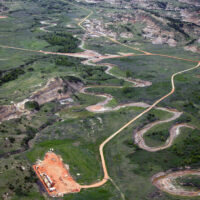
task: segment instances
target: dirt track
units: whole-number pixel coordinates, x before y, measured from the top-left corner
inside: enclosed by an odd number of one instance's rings
[[[53,23],[48,21],[41,21],[39,22],[43,25],[46,25],[39,28],[39,29],[44,32],[52,32],[47,29],[53,27],[57,26],[57,23]]]
[[[174,120],[180,117],[182,113],[177,111],[178,110],[172,110],[170,109],[157,107],[156,109],[163,110],[165,111],[173,114],[173,116],[165,120],[159,121],[154,122],[147,125],[141,130],[135,133],[134,136],[135,143],[141,148],[145,150],[150,152],[154,152],[162,150],[167,148],[171,146],[175,138],[179,135],[180,131],[180,128],[185,127],[192,128],[193,130],[193,127],[189,125],[185,124],[177,124],[172,127],[169,132],[170,132],[170,136],[164,145],[156,147],[151,147],[147,146],[143,137],[145,133],[153,127],[159,124],[166,123]]]
[[[171,82],[172,88],[170,92],[158,100],[153,104],[149,106],[148,107],[148,108],[138,115],[109,137],[100,145],[99,149],[102,162],[102,166],[104,171],[104,178],[100,181],[90,185],[84,185],[80,187],[82,188],[90,188],[99,187],[107,182],[107,180],[111,179],[109,176],[107,169],[106,162],[104,157],[104,153],[103,151],[106,144],[121,132],[127,127],[142,116],[147,113],[154,108],[163,100],[175,92],[175,88],[174,79],[178,74],[180,74],[196,69],[200,66],[200,61],[196,66],[189,69],[178,72],[173,74],[171,78]],[[140,136],[141,133],[144,134],[145,132],[157,124],[165,123],[176,119],[181,115],[181,112],[164,108],[158,108],[158,109],[167,111],[173,113],[172,117],[166,120],[156,122],[152,124],[151,123],[147,129],[147,126],[140,134],[136,134],[137,136],[138,142],[140,145],[140,147],[152,152],[154,151],[158,151],[166,148],[170,146],[178,135],[177,130],[178,132],[181,127],[187,127],[192,128],[191,126],[184,124],[180,124],[173,127],[170,131],[170,137],[169,139],[164,146],[159,147],[155,148],[146,146],[145,144],[142,136]],[[87,109],[92,112],[102,112],[115,110],[117,107],[113,108],[106,108],[105,106],[112,98],[113,97],[107,94],[100,94],[96,96],[101,96],[106,97],[106,100],[97,104],[93,106],[89,106]],[[82,90],[83,93],[86,93],[85,90],[92,87],[87,87]],[[89,93],[88,94],[95,95],[97,94]],[[131,105],[124,105],[124,107],[129,106]],[[133,102],[132,106],[136,106]],[[121,106],[118,106],[119,110]],[[139,105],[142,106],[141,102]]]
[[[93,88],[109,87],[112,88],[123,88],[120,86],[88,86],[83,88],[79,91],[82,93],[96,96],[100,97],[104,97],[105,99],[104,101],[100,102],[95,105],[88,106],[86,109],[91,112],[99,113],[113,111],[119,110],[120,108],[137,106],[138,107],[146,107],[148,106],[144,103],[136,102],[138,103],[132,103],[119,105],[113,108],[106,106],[113,98],[110,94],[97,94],[90,92],[87,91],[88,89]],[[145,81],[137,79],[130,79],[114,75],[109,71],[112,69],[113,65],[108,63],[105,63],[101,64],[98,65],[102,66],[106,66],[108,67],[106,71],[104,72],[110,75],[116,77],[114,78],[122,79],[127,82],[132,83],[132,87],[143,87],[150,86],[152,83],[148,81]],[[85,64],[86,64],[90,65],[90,62],[87,62],[87,64],[84,60]],[[94,65],[96,64],[91,64]]]
[[[127,127],[135,121],[154,108],[156,105],[169,96],[174,93],[175,89],[174,81],[174,77],[179,74],[195,69],[199,67],[200,65],[200,63],[199,62],[196,66],[187,70],[184,70],[180,72],[178,72],[172,75],[171,80],[172,88],[171,92],[170,92],[158,100],[145,110],[141,113],[135,117],[130,121],[109,137],[100,145],[99,149],[102,162],[102,166],[104,171],[104,179],[97,184],[97,183],[90,185],[90,187],[95,187],[103,185],[105,182],[105,180],[110,179],[109,175],[108,174],[106,163],[103,150],[104,150],[105,145],[116,136],[121,132]]]

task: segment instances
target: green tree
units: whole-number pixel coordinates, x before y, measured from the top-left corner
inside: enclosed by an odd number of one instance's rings
[[[29,101],[25,103],[25,107],[27,110],[31,110],[32,111],[37,110],[37,112],[40,108],[40,107],[37,101]]]
[[[127,70],[126,73],[126,77],[128,78],[133,76],[133,73],[129,70]]]

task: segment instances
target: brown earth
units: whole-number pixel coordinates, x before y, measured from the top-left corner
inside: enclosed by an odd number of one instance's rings
[[[54,78],[50,80],[49,80],[45,87],[35,92],[31,95],[30,100],[38,101],[39,105],[55,100],[59,100],[64,99],[70,97],[70,95],[77,91],[81,88],[83,84],[81,82],[77,83],[66,81],[60,78]],[[57,92],[60,90],[62,93]]]
[[[39,105],[55,100],[59,100],[64,99],[70,97],[74,92],[79,91],[83,84],[81,82],[77,83],[74,82],[64,81],[60,78],[53,78],[48,81],[45,87],[33,93],[29,98],[24,100],[24,101],[17,103],[12,104],[14,105],[8,105],[0,106],[0,122],[11,119],[18,118],[23,115],[28,114],[30,114],[30,111],[26,110],[25,107],[25,103],[28,101],[37,101]],[[58,91],[62,91],[61,93]]]
[[[0,16],[0,19],[4,19],[8,17],[7,16]]]
[[[193,175],[200,176],[200,170],[182,170],[174,172],[169,171],[165,173],[166,172],[161,172],[157,174],[152,177],[152,182],[155,186],[161,190],[171,194],[173,195],[186,196],[192,197],[195,196],[200,196],[200,190],[196,191],[192,190],[187,190],[180,186],[178,186],[175,184],[174,184],[176,179],[180,177],[183,177],[189,175]]]
[[[43,161],[38,161],[37,165],[33,165],[33,168],[38,177],[47,191],[50,196],[55,197],[61,197],[65,194],[71,193],[75,193],[80,192],[81,188],[81,186],[77,183],[75,181],[71,176],[69,172],[68,166],[64,164],[62,158],[58,155],[52,152],[47,152],[49,153],[46,153]],[[42,177],[43,174],[45,174],[49,177],[52,182],[52,184],[49,188]],[[53,188],[52,192],[50,188]]]

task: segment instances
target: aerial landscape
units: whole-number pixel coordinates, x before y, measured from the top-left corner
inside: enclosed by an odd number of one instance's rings
[[[0,200],[49,200],[54,199],[67,200],[200,200],[200,55],[200,0],[194,0],[24,0],[0,0],[0,160]]]

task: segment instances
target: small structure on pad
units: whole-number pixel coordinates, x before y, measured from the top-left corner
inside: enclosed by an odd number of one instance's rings
[[[75,181],[71,176],[69,173],[69,170],[63,162],[61,157],[50,151],[46,153],[43,161],[38,161],[33,167],[34,170],[50,196],[55,197],[60,197],[68,193],[73,193],[80,192],[81,188],[81,186],[77,183]]]

